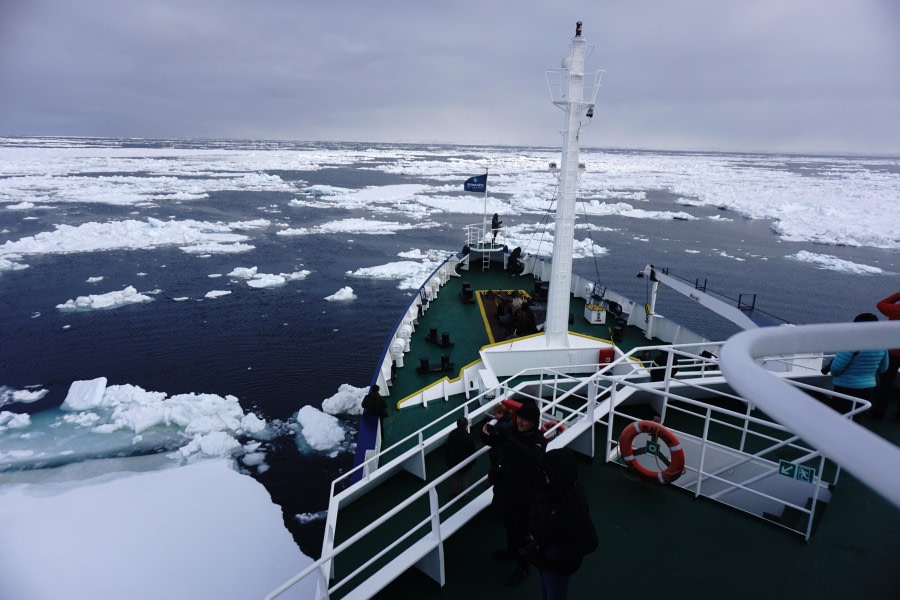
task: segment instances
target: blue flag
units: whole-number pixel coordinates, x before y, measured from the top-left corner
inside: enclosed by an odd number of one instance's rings
[[[466,180],[464,184],[464,190],[472,192],[485,192],[486,190],[487,173],[481,175],[472,177]]]

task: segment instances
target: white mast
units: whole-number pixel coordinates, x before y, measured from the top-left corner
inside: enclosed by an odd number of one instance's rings
[[[576,197],[578,186],[579,152],[579,138],[582,116],[593,117],[593,96],[599,83],[599,76],[595,81],[590,102],[584,102],[584,86],[585,40],[581,34],[582,22],[576,24],[576,32],[571,45],[571,53],[562,63],[565,81],[557,84],[550,81],[550,71],[547,76],[553,102],[565,111],[566,117],[560,169],[560,176],[556,216],[555,235],[545,330],[546,347],[569,347],[568,326]],[[555,94],[554,86],[558,87]]]

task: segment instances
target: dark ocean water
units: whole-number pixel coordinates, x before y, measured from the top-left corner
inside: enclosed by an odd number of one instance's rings
[[[347,271],[399,261],[398,253],[416,248],[455,251],[463,247],[463,225],[481,220],[478,216],[446,213],[438,215],[439,229],[400,231],[393,235],[342,234],[287,237],[275,235],[275,226],[251,234],[254,251],[240,254],[214,254],[206,259],[171,248],[28,256],[29,269],[0,274],[0,384],[19,390],[36,384],[50,391],[44,399],[29,405],[7,405],[4,410],[33,413],[60,406],[72,381],[106,376],[111,384],[131,384],[170,394],[198,392],[238,396],[242,407],[266,419],[287,421],[306,404],[318,407],[345,382],[358,387],[369,385],[386,340],[411,295],[392,281],[349,277]],[[874,310],[873,303],[900,288],[898,251],[779,241],[768,223],[709,207],[673,207],[676,197],[664,190],[647,190],[646,210],[681,210],[701,218],[695,221],[648,220],[616,216],[590,219],[614,231],[593,232],[593,240],[610,251],[603,257],[575,260],[575,271],[643,303],[647,297],[646,280],[634,276],[648,262],[689,279],[706,279],[710,289],[730,294],[756,293],[759,307],[794,323],[850,320],[858,312]],[[362,210],[287,207],[296,193],[241,191],[211,192],[209,199],[163,204],[139,209],[87,203],[62,205],[55,210],[35,211],[36,220],[23,220],[21,211],[0,210],[0,243],[54,229],[52,225],[153,217],[227,222],[263,218],[289,220],[292,227],[309,227],[345,218],[373,216]],[[321,521],[299,526],[292,516],[326,509],[329,481],[351,466],[352,456],[299,451],[293,434],[285,434],[266,444],[269,471],[255,475],[284,509],[285,519],[306,555],[318,556],[321,542]],[[426,177],[383,173],[350,164],[311,171],[272,170],[284,180],[351,188],[429,181]],[[80,313],[61,313],[55,306],[77,296],[120,290],[130,284],[142,291],[161,290],[151,303]],[[732,326],[695,315],[692,304],[669,292],[658,305],[660,312],[710,337],[721,338],[733,331]],[[312,271],[308,278],[273,289],[252,289],[242,282],[229,284],[226,274],[236,267],[254,267],[268,273]],[[803,249],[885,269],[881,275],[862,275],[819,269],[811,264],[785,258]],[[130,146],[265,149],[265,143],[218,142],[134,143]],[[327,302],[323,298],[348,285],[359,298],[351,302]],[[504,217],[505,226],[538,221],[534,214]],[[230,296],[196,301],[215,288],[233,290]],[[104,276],[101,286],[85,283],[88,276]],[[258,207],[277,207],[272,215],[261,213]],[[434,148],[410,147],[425,156]],[[731,221],[707,220],[712,215],[727,216]],[[353,145],[321,145],[332,150]],[[384,219],[402,221],[402,215],[392,215]]]

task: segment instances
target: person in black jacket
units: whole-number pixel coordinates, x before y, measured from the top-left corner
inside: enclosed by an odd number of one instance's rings
[[[563,600],[567,597],[570,578],[580,567],[584,556],[596,550],[598,543],[595,527],[590,517],[587,498],[577,481],[577,463],[574,455],[569,449],[561,448],[545,453],[543,470],[544,484],[531,511],[529,521],[529,542],[522,552],[539,571],[543,600]]]
[[[494,483],[493,505],[501,515],[506,531],[506,547],[494,553],[495,558],[511,558],[517,561],[517,567],[506,582],[510,585],[517,585],[527,577],[529,563],[521,552],[527,541],[529,512],[537,496],[540,477],[541,460],[546,446],[546,440],[539,428],[540,412],[534,402],[525,399],[517,412],[513,426],[505,430],[483,429],[486,441],[492,448],[501,447],[498,478]]]
[[[496,242],[496,237],[502,223],[497,213],[494,213],[492,219],[491,225],[492,235],[492,244]]]
[[[379,393],[380,388],[376,383],[371,386],[369,393],[364,398],[361,405],[363,409],[364,413],[377,415],[381,420],[388,416],[387,404],[383,397]]]
[[[449,435],[445,445],[445,461],[448,468],[452,468],[469,458],[476,450],[475,443],[467,429],[469,424],[466,417],[460,417],[456,423],[457,427]],[[469,486],[469,474],[472,468],[471,463],[450,477],[450,491],[451,497],[455,497]]]

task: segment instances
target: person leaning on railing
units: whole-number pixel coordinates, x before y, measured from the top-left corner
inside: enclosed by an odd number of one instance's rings
[[[886,350],[869,350],[865,351],[841,351],[836,354],[830,368],[832,377],[833,391],[871,402],[874,397],[878,374],[886,371],[888,367],[888,355]],[[853,322],[865,322],[878,321],[877,316],[871,313],[862,313],[855,318]],[[842,405],[842,400],[837,402]],[[832,408],[838,408],[832,404]]]

